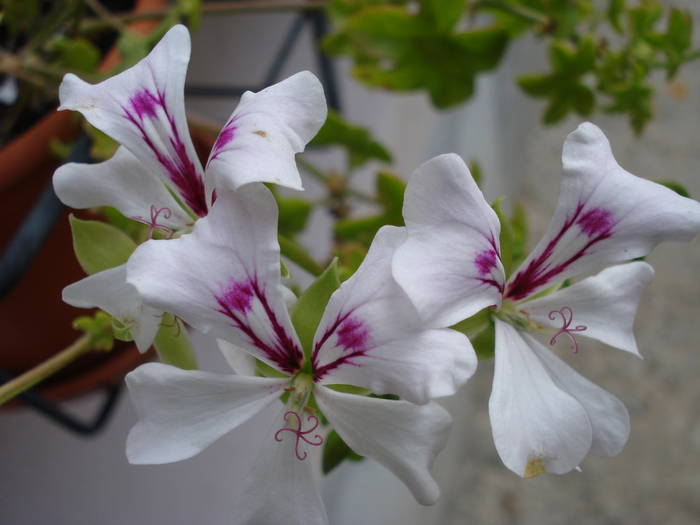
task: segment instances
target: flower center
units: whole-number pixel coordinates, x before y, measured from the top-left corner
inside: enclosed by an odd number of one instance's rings
[[[148,226],[147,238],[150,238],[155,230],[161,231],[167,234],[167,238],[171,238],[175,232],[170,228],[158,223],[159,216],[162,215],[166,220],[171,218],[172,212],[169,207],[158,208],[154,205],[150,205],[150,220],[142,217],[131,217],[136,221]]]

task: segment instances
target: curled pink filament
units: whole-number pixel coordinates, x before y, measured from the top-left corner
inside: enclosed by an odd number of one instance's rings
[[[574,353],[578,353],[579,347],[575,337],[572,332],[581,332],[587,330],[586,325],[578,325],[573,328],[569,328],[573,318],[573,312],[571,308],[566,305],[559,310],[553,310],[548,313],[548,318],[553,321],[558,317],[561,317],[562,325],[561,329],[550,339],[549,344],[554,345],[560,335],[565,334],[569,337],[572,343],[572,349]]]
[[[275,433],[274,438],[278,443],[282,441],[280,434],[286,431],[291,432],[296,435],[295,450],[295,454],[298,460],[303,461],[308,455],[305,450],[300,453],[299,446],[301,440],[312,446],[320,446],[324,441],[322,435],[316,434],[311,438],[306,436],[317,429],[319,422],[317,416],[309,415],[306,420],[313,426],[305,430],[302,429],[302,420],[300,415],[294,411],[287,411],[284,415],[286,427],[280,429]]]
[[[148,226],[147,238],[150,238],[155,230],[161,231],[169,235],[167,238],[171,238],[173,234],[173,230],[163,225],[158,224],[158,219],[161,214],[166,219],[170,219],[172,215],[171,209],[167,207],[158,208],[154,205],[150,205],[150,220],[142,217],[131,217],[135,220]]]

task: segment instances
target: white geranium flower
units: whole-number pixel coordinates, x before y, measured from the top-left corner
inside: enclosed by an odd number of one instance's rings
[[[455,155],[442,155],[420,167],[408,183],[404,210],[409,239],[396,251],[392,273],[416,305],[423,319],[433,326],[449,326],[493,305],[495,322],[495,374],[489,408],[495,444],[506,467],[527,478],[544,472],[565,473],[578,466],[589,452],[612,456],[620,452],[629,435],[629,416],[619,400],[577,374],[530,334],[548,333],[550,346],[564,338],[578,352],[577,336],[586,336],[638,355],[632,325],[641,293],[653,276],[653,269],[645,262],[627,262],[606,269],[567,288],[555,290],[565,279],[614,263],[628,261],[645,255],[662,240],[691,240],[700,230],[700,204],[664,187],[628,173],[616,163],[605,135],[594,124],[584,123],[566,139],[563,155],[564,178],[558,205],[546,234],[506,283],[499,248],[500,225],[497,216],[484,199],[463,161]],[[538,293],[549,288],[557,291],[537,297]]]
[[[101,206],[113,206],[126,216],[148,225],[150,234],[157,229],[168,236],[191,227],[195,220],[206,215],[215,197],[217,188],[235,188],[254,181],[275,183],[302,190],[301,180],[294,158],[316,134],[325,120],[327,112],[322,86],[313,73],[302,72],[257,93],[246,92],[218,136],[204,170],[196,154],[187,125],[184,103],[184,86],[191,45],[188,30],[181,24],[172,28],[145,58],[132,67],[93,86],[70,74],[66,75],[59,89],[60,109],[78,110],[92,125],[122,144],[111,159],[97,164],[68,163],[60,167],[54,175],[54,186],[59,199],[68,206],[79,209]],[[81,307],[99,307],[130,327],[140,350],[145,351],[150,345],[160,320],[160,313],[145,309],[134,289],[123,281],[125,268],[91,276],[66,288],[63,296],[67,303]],[[103,293],[105,285],[116,293],[111,298]]]
[[[434,504],[440,491],[428,471],[436,455],[445,445],[451,418],[432,398],[451,394],[474,373],[476,358],[466,336],[448,329],[424,329],[410,300],[391,277],[391,260],[395,247],[406,238],[403,228],[385,227],[380,230],[359,270],[332,294],[309,348],[304,351],[291,322],[280,283],[280,258],[277,240],[277,207],[270,191],[258,184],[220,193],[208,216],[196,222],[192,232],[173,240],[152,240],[139,247],[127,263],[129,280],[150,307],[174,313],[198,330],[231,343],[222,347],[233,353],[243,351],[273,367],[283,377],[275,378],[184,371],[162,364],[146,364],[126,377],[141,419],[128,437],[127,454],[132,463],[163,463],[189,458],[272,403],[279,408],[267,434],[260,436],[260,452],[253,471],[246,478],[246,490],[236,498],[234,522],[262,525],[326,523],[327,519],[312,476],[308,452],[324,442],[312,399],[345,442],[356,452],[376,459],[400,478],[422,504]],[[336,383],[363,387],[379,394],[397,394],[404,400],[391,400],[348,394],[332,388]],[[237,370],[251,368],[234,355],[230,361]]]

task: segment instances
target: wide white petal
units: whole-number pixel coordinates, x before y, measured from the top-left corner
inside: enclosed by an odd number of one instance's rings
[[[128,265],[128,280],[137,288],[147,304],[175,314],[202,332],[228,341],[285,372],[292,374],[299,368],[303,355],[296,333],[292,327],[280,285],[280,259],[277,238],[277,206],[271,193],[262,185],[249,185],[236,191],[219,191],[217,200],[208,216],[197,221],[191,233],[174,240],[152,240],[140,246],[130,258]]]
[[[393,264],[394,276],[415,304],[423,318],[435,327],[445,327],[469,317],[485,307],[499,304],[505,276],[500,259],[499,244],[500,226],[497,215],[485,200],[462,159],[453,153],[436,157],[419,167],[409,180],[405,195],[403,212],[409,236],[404,245],[397,249]]]
[[[170,186],[198,216],[206,215],[207,208],[201,165],[194,149],[188,130],[184,105],[184,85],[191,47],[189,33],[183,25],[177,25],[170,29],[149,55],[132,67],[97,84],[90,85],[71,73],[65,76],[59,88],[60,108],[79,111],[94,126],[121,143],[143,163],[144,167],[154,171]]]
[[[523,303],[518,307],[534,322],[553,329],[562,329],[564,320],[561,316],[569,314],[564,309],[569,308],[573,315],[570,321],[570,328],[585,327],[583,331],[571,333],[574,337],[581,336],[593,338],[620,349],[639,355],[633,330],[634,326],[634,319],[642,292],[651,281],[654,274],[653,268],[645,262],[631,262],[607,268],[595,276],[580,281],[571,286],[542,297]]]
[[[232,524],[240,525],[328,525],[328,520],[314,475],[312,459],[309,448],[300,439],[299,450],[292,434],[278,435],[277,431],[286,426],[281,409],[264,436],[260,436],[261,443],[251,471],[242,474],[244,489],[234,497],[232,508]],[[303,461],[297,458],[297,452],[308,454]]]
[[[249,92],[244,93],[238,106],[219,134],[208,160],[206,171],[207,185],[234,189],[251,182],[270,182],[296,189],[304,189],[295,161],[295,154],[303,151],[305,146],[316,134],[326,119],[327,111],[323,89],[318,79],[311,72],[303,71],[257,93]]]
[[[558,386],[531,346],[532,339],[525,340],[519,331],[500,320],[496,320],[496,341],[495,372],[492,391],[489,403],[489,411],[494,440],[498,453],[506,467],[523,477],[530,477],[546,472],[561,474],[568,472],[577,467],[590,450],[593,437],[592,427],[585,409],[576,398]]]
[[[149,348],[160,326],[162,311],[153,308],[143,304],[142,299],[135,287],[126,282],[126,265],[124,264],[89,276],[64,288],[62,295],[63,301],[73,306],[83,308],[100,308],[128,327],[130,332],[139,351],[144,352]]]
[[[139,367],[127,375],[126,382],[140,420],[127,435],[127,457],[132,464],[162,464],[186,459],[199,453],[220,437],[249,419],[278,398],[289,380],[216,374],[208,372],[185,370],[161,363],[148,363]]]
[[[119,147],[112,159],[96,164],[67,163],[54,172],[53,183],[56,194],[63,203],[73,208],[82,209],[100,206],[111,206],[116,208],[127,217],[144,222],[150,222],[153,211],[157,212],[156,221],[157,225],[176,230],[186,227],[192,220],[176,201],[155,172],[143,163],[124,147]]]
[[[623,403],[616,397],[591,382],[579,374],[550,351],[529,336],[525,336],[532,348],[547,368],[553,380],[560,388],[576,398],[586,411],[592,427],[592,442],[591,453],[606,456],[615,456],[621,452],[628,439],[630,431],[629,415]]]
[[[599,128],[590,123],[585,123],[567,137],[563,153],[564,178],[557,207],[546,233],[529,256],[511,278],[506,288],[506,297],[517,300],[527,297],[556,282],[610,263],[629,260],[646,255],[657,244],[666,240],[690,240],[700,232],[700,203],[681,196],[666,187],[632,175],[620,167],[613,156],[608,140]]]
[[[327,383],[347,383],[365,387],[377,393],[392,393],[414,403],[425,403],[435,397],[453,394],[473,373],[476,367],[476,357],[468,338],[459,332],[447,329],[426,329],[409,298],[391,276],[391,261],[395,248],[406,238],[403,228],[385,226],[379,230],[364,261],[353,276],[349,279],[332,295],[317,330],[314,342],[313,362],[316,381]]]
[[[383,465],[405,483],[420,504],[433,505],[439,497],[439,488],[429,472],[437,455],[446,445],[452,421],[450,415],[437,403],[416,405],[403,401],[387,400],[341,393],[320,386],[316,391],[316,398],[322,410],[342,439],[358,454],[370,457]]]

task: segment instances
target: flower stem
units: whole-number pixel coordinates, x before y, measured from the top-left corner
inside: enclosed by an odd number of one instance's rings
[[[530,9],[510,4],[501,0],[478,0],[472,7],[473,12],[482,9],[486,9],[497,10],[515,17],[527,22],[538,24],[544,24],[548,22],[547,18]]]
[[[304,248],[295,242],[281,235],[278,236],[281,253],[283,255],[303,269],[315,276],[320,276],[323,272],[323,268],[312,258],[308,254]]]
[[[85,334],[68,347],[52,357],[23,374],[0,386],[0,405],[1,405],[60,370],[82,355],[90,351],[92,347],[92,336]]]

